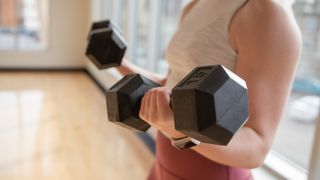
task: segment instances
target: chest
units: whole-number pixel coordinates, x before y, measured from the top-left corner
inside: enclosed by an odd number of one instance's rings
[[[179,28],[172,38],[168,47],[167,56],[171,69],[174,69],[188,71],[199,65],[226,64],[226,62],[234,60],[235,54],[234,50],[230,47],[228,32],[229,20],[232,14],[226,1],[211,1],[199,1],[188,13],[181,22]]]

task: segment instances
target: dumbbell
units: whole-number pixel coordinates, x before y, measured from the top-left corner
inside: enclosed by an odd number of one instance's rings
[[[160,85],[145,77],[141,75],[137,74],[130,75],[126,75],[119,81],[109,89],[106,92],[106,96],[108,117],[109,121],[116,123],[122,126],[136,131],[143,132],[147,130],[150,126],[149,124],[142,120],[139,116],[140,107],[142,98],[145,93],[152,88],[159,87]]]
[[[174,118],[175,129],[201,142],[222,145],[227,145],[235,133],[243,126],[247,119],[248,115],[248,107],[246,83],[242,79],[222,65],[216,65],[212,66],[205,66],[197,67],[192,71],[181,81],[172,90],[171,102]],[[160,86],[158,84],[138,74],[134,75],[128,75],[124,77],[106,92],[108,116],[109,120],[122,126],[139,131],[145,131],[151,126],[139,117],[139,111],[142,97],[149,89]]]
[[[88,42],[86,52],[86,56],[100,69],[104,69],[112,67],[120,66],[121,62],[126,50],[126,43],[119,31],[116,28],[109,20],[106,20],[93,23],[88,36]]]

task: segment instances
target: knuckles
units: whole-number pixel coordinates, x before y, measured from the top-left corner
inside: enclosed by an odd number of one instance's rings
[[[166,87],[156,87],[158,88],[153,88],[146,92],[142,99],[141,103],[141,107],[139,113],[140,118],[150,123],[154,123],[157,122],[159,117],[161,117],[161,115],[159,113],[159,109],[166,105],[163,103],[168,93],[170,96],[171,91]],[[150,102],[152,102],[155,104],[151,105],[151,106],[155,106],[157,107],[157,111],[152,113],[150,112]],[[157,106],[158,104],[159,106],[159,107]]]

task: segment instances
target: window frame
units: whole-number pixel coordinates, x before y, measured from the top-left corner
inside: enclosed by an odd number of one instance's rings
[[[316,118],[317,124],[316,126],[314,140],[312,153],[310,157],[309,175],[309,179],[312,180],[319,180],[320,178],[320,116],[319,114],[317,120]]]
[[[286,158],[280,154],[272,150],[271,150],[267,156],[264,163],[262,167],[266,170],[271,174],[277,177],[281,177],[283,179],[293,179],[306,180],[308,176],[308,174],[307,170],[303,169],[287,158]]]

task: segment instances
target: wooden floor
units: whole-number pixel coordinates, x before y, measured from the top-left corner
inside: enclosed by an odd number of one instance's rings
[[[0,72],[0,180],[29,180],[46,179],[62,180],[66,179],[75,180],[97,180],[108,179],[112,180],[123,179],[138,180],[145,179],[153,161],[153,156],[140,140],[131,132],[108,122],[106,118],[105,99],[103,94],[85,73],[78,72],[66,73],[34,72]]]

